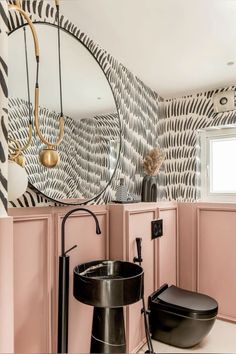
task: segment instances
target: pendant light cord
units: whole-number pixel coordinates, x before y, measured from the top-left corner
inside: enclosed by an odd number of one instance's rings
[[[57,20],[58,38],[58,51],[59,69],[59,78],[60,96],[60,101],[61,117],[63,117],[64,116],[63,111],[62,91],[62,78],[61,61],[61,46],[60,29],[60,9],[59,5],[56,5],[57,11]]]
[[[25,52],[25,58],[26,68],[27,84],[27,88],[28,102],[29,118],[29,122],[32,126],[32,122],[31,105],[30,93],[29,80],[29,73],[28,56],[27,45],[26,30],[24,26],[23,28],[24,32],[24,36]]]

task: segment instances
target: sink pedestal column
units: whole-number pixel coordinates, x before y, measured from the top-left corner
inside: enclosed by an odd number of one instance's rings
[[[111,308],[106,308],[94,307],[92,332],[90,353],[126,353],[125,329],[124,326],[124,318],[123,307]]]

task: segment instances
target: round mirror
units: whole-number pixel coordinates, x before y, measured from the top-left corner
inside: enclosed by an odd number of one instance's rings
[[[45,196],[57,202],[68,204],[81,204],[93,200],[103,193],[114,175],[120,154],[120,141],[121,137],[120,120],[111,88],[103,71],[97,61],[87,48],[75,37],[68,32],[61,30],[62,95],[65,120],[65,132],[63,140],[57,149],[60,155],[60,163],[57,167],[49,169],[41,165],[38,156],[43,145],[34,129],[32,145],[25,151],[26,169],[30,185]],[[36,23],[35,27],[39,38],[40,52],[40,70],[39,74],[40,96],[40,107],[39,111],[41,131],[48,141],[55,141],[58,135],[60,105],[58,63],[57,28],[53,25],[45,23]],[[24,32],[24,28],[18,28],[9,35],[9,136],[17,140],[23,145],[27,140],[29,119]],[[31,108],[33,109],[36,68],[33,39],[29,27],[25,25],[28,60]]]

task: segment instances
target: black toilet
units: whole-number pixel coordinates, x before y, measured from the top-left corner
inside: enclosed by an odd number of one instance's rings
[[[210,331],[215,321],[218,311],[218,304],[214,299],[206,295],[201,294],[185,290],[177,287],[173,285],[169,286],[165,283],[161,288],[154,292],[148,299],[149,303],[150,317],[149,315],[150,326],[150,330],[152,334],[152,338],[170,345],[183,348],[187,348],[192,347],[199,343]]]

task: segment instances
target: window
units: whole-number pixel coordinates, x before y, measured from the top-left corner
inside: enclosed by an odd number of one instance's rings
[[[236,127],[230,128],[211,129],[200,132],[201,162],[201,199],[205,200],[224,201],[236,201]]]

